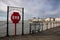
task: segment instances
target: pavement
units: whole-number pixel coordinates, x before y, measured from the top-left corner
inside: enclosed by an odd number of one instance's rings
[[[43,31],[39,33],[35,34],[31,34],[29,35],[30,34],[25,35],[21,36],[23,35],[13,36],[5,37],[1,37],[0,40],[60,40],[60,26],[58,27],[49,29],[45,31]]]

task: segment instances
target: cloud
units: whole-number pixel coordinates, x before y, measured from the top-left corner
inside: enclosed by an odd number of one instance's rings
[[[7,8],[5,7],[10,6],[15,6],[24,7],[25,9],[24,8],[25,12],[25,19],[27,19],[31,18],[35,16],[36,17],[47,17],[47,16],[50,17],[51,15],[60,17],[56,14],[59,14],[60,13],[59,9],[60,11],[60,0],[2,0],[0,3],[0,7],[1,5],[0,10],[2,10],[4,13],[4,10],[6,14],[6,10]],[[49,15],[50,16],[48,16],[48,15]]]
[[[6,8],[7,5],[2,2],[0,2],[0,9],[1,11],[5,11],[6,13],[7,7]]]

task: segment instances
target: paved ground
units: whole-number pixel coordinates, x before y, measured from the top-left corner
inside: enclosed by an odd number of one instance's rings
[[[37,34],[27,35],[22,36],[20,35],[21,36],[16,36],[4,37],[0,38],[0,40],[60,40],[60,27],[58,27],[48,30],[42,32]]]

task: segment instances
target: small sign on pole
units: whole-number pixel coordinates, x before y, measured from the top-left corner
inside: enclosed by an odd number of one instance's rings
[[[12,21],[15,25],[15,36],[16,34],[16,24],[19,23],[19,22],[21,18],[20,14],[18,13],[20,12],[13,12],[12,16],[11,14],[11,19]]]

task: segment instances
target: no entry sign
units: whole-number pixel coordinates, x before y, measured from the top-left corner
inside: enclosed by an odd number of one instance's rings
[[[19,23],[20,19],[21,21],[21,17],[19,13],[20,12],[13,12],[12,16],[11,14],[11,19],[13,23]]]
[[[11,16],[11,20],[15,25],[15,36],[16,34],[16,24],[19,23],[19,22],[21,18],[20,14],[18,13],[20,12],[13,12]]]

